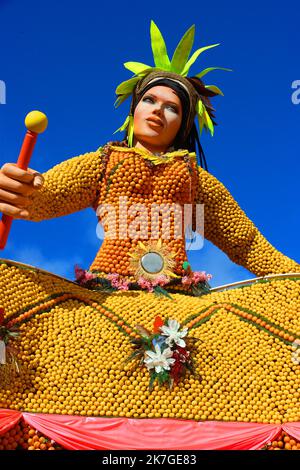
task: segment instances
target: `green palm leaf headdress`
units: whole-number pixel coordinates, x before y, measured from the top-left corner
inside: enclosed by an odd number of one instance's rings
[[[230,69],[219,67],[212,67],[206,68],[191,78],[187,76],[191,67],[202,53],[220,44],[215,44],[199,48],[190,56],[194,41],[195,31],[195,25],[191,26],[182,37],[177,46],[171,60],[169,57],[164,39],[160,31],[154,21],[151,21],[150,30],[151,44],[154,61],[154,66],[150,66],[146,64],[138,62],[128,62],[124,63],[125,68],[134,74],[130,79],[123,82],[116,87],[116,92],[117,98],[114,106],[117,107],[131,96],[138,98],[148,84],[156,81],[162,78],[167,78],[180,84],[189,95],[190,103],[190,109],[188,121],[186,124],[186,136],[190,131],[196,115],[198,116],[199,128],[201,134],[203,129],[208,130],[213,136],[214,130],[214,111],[209,98],[218,95],[223,95],[222,91],[215,85],[205,85],[202,80],[205,75],[210,72],[217,69],[221,70],[230,71]],[[116,132],[128,129],[128,141],[132,143],[132,136],[133,128],[132,124],[133,118],[133,101],[132,99],[130,114],[126,118],[124,123]]]

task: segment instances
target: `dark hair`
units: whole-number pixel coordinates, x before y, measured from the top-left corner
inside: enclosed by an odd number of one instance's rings
[[[187,137],[184,139],[185,124],[186,124],[190,108],[190,102],[189,97],[184,88],[177,83],[166,78],[162,78],[147,85],[137,100],[134,93],[133,94],[131,110],[134,112],[137,105],[143,96],[149,89],[159,85],[162,86],[166,86],[173,89],[176,93],[180,100],[182,105],[182,119],[181,126],[172,145],[175,150],[180,149],[185,149],[191,152],[195,152],[197,153],[200,166],[207,170],[207,164],[204,152],[200,142],[198,132],[195,123],[194,123]],[[127,136],[127,131],[125,134],[125,139]],[[198,146],[198,152],[196,151]]]

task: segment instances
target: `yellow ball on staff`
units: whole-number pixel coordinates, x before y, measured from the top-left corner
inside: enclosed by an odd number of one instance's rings
[[[25,119],[25,125],[27,129],[38,134],[43,133],[46,129],[48,125],[48,121],[47,116],[43,113],[39,111],[35,110],[28,113]]]

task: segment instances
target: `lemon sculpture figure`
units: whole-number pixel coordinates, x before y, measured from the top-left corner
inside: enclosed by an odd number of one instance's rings
[[[8,334],[18,329],[18,342],[7,338],[6,347],[13,345],[19,372],[7,364],[0,367],[0,408],[23,413],[39,429],[69,448],[160,448],[162,435],[169,436],[163,443],[164,448],[225,448],[222,439],[230,429],[241,448],[257,448],[259,444],[242,438],[239,425],[253,434],[256,424],[259,443],[266,442],[281,425],[297,424],[300,420],[299,399],[300,376],[297,355],[299,328],[300,265],[271,246],[223,185],[208,171],[195,124],[197,116],[200,132],[205,128],[213,135],[215,122],[210,98],[223,93],[217,86],[204,84],[202,79],[217,66],[209,68],[189,78],[189,69],[200,55],[217,44],[198,49],[191,55],[194,37],[194,25],[186,32],[170,60],[162,35],[155,24],[151,22],[151,41],[155,67],[129,61],[124,66],[135,75],[117,87],[117,106],[131,96],[130,112],[120,130],[127,132],[124,141],[110,142],[97,150],[65,161],[39,176],[32,170],[20,174],[9,164],[3,165],[0,175],[0,209],[6,214],[36,222],[69,214],[93,206],[105,232],[105,238],[89,270],[76,268],[76,283],[44,271],[4,259],[0,260],[0,302],[4,315],[3,328]],[[204,236],[225,252],[232,260],[260,278],[236,288],[210,289],[206,272],[193,272],[186,255],[184,231],[180,231],[184,207],[190,208],[192,229],[201,231],[197,219],[199,205],[204,205]],[[107,438],[107,428],[101,428],[96,437],[84,440],[85,431],[90,422],[86,417],[94,417],[93,426],[118,423],[119,428]],[[72,424],[79,419],[83,438],[77,446],[70,437]],[[9,177],[19,181],[21,195],[13,199],[6,184]],[[212,422],[219,433],[210,442],[200,443]],[[63,427],[55,435],[54,424],[61,427],[65,416],[69,418],[68,437],[64,436]],[[141,436],[150,425],[157,432],[133,440],[134,429]],[[273,431],[263,434],[261,425]],[[169,223],[167,237],[164,219]],[[160,440],[154,444],[153,434]],[[189,433],[183,426],[190,424]],[[36,176],[43,180],[37,185]]]

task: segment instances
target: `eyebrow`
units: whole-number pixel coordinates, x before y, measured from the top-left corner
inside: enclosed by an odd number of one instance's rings
[[[145,96],[150,96],[154,98],[157,98],[157,95],[147,92],[146,94],[145,92]],[[178,104],[172,101],[168,100],[167,99],[167,103],[172,104],[178,107]]]

